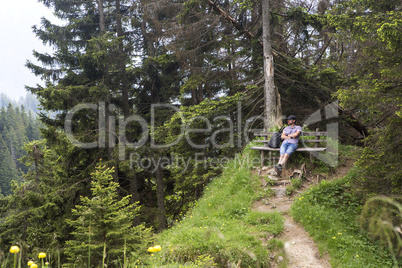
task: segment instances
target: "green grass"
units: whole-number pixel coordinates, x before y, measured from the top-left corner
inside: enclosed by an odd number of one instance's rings
[[[236,265],[241,262],[241,267],[269,267],[270,257],[270,250],[264,246],[259,238],[270,234],[275,235],[279,234],[283,228],[283,217],[277,213],[265,213],[251,211],[251,205],[262,195],[255,188],[259,187],[258,178],[252,176],[249,164],[240,165],[232,160],[220,177],[213,180],[206,188],[203,196],[197,203],[193,209],[186,214],[181,221],[177,221],[175,225],[157,236],[156,241],[162,246],[162,250],[155,260],[158,264],[167,267],[200,267],[211,267],[211,261],[220,267],[225,267],[229,264]],[[277,247],[271,247],[272,251]]]
[[[291,195],[302,186],[303,180],[302,178],[293,178],[289,180],[291,182],[286,188],[286,193],[289,197]]]
[[[387,250],[369,238],[368,234],[361,230],[358,225],[357,218],[361,211],[361,206],[359,202],[351,192],[349,183],[357,174],[355,170],[351,170],[345,178],[334,181],[323,181],[318,185],[298,197],[291,208],[291,213],[294,219],[301,223],[318,244],[320,252],[328,251],[331,259],[331,265],[334,267],[354,267],[358,268],[365,267],[393,267],[392,259]]]

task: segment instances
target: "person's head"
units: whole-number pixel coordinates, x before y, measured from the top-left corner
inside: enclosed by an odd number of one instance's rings
[[[287,124],[290,125],[295,124],[296,120],[296,116],[295,115],[291,115],[287,117]]]

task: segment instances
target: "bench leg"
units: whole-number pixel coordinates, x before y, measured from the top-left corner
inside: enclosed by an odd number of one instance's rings
[[[264,164],[264,152],[262,149],[260,152],[260,159],[261,165],[263,168]]]

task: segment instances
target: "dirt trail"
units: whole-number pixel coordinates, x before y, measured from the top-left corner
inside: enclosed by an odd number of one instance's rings
[[[254,210],[259,211],[277,211],[283,214],[285,219],[284,224],[284,229],[282,235],[277,238],[284,241],[284,249],[288,263],[289,268],[331,268],[327,255],[321,256],[317,247],[312,239],[304,229],[302,226],[295,222],[289,214],[289,210],[293,202],[293,197],[288,197],[286,194],[286,186],[290,183],[288,177],[293,174],[291,170],[279,177],[270,174],[275,173],[273,170],[257,171],[260,176],[261,184],[266,188],[268,177],[274,185],[269,188],[273,189],[277,194],[274,196],[266,199],[260,200],[254,204]],[[279,257],[272,263],[272,267],[279,267],[284,260]],[[299,191],[302,191],[308,188],[315,179],[310,178]],[[317,181],[321,179],[318,176]]]

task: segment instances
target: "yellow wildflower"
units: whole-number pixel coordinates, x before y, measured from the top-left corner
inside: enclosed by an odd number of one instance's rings
[[[20,250],[18,246],[11,246],[10,251],[10,253],[15,254],[19,252]]]
[[[46,253],[42,252],[41,251],[38,255],[38,257],[39,259],[46,258]]]

